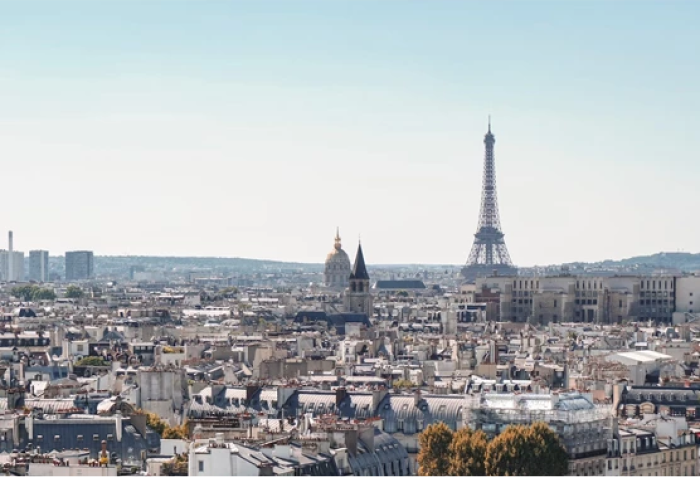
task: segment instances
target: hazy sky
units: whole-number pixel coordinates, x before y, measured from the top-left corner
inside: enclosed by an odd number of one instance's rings
[[[16,249],[46,248],[54,255],[73,249],[92,249],[98,254],[230,256],[320,262],[331,249],[336,226],[340,226],[344,246],[353,256],[360,234],[368,263],[464,263],[471,247],[479,210],[484,136],[488,114],[492,114],[501,218],[510,254],[517,265],[599,260],[666,251],[700,251],[700,157],[700,2],[568,1],[281,1],[42,1],[21,0],[0,2],[0,157],[3,198],[0,207],[0,230],[14,229]]]

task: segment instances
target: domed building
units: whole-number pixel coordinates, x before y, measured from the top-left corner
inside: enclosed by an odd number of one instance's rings
[[[339,230],[337,230],[335,239],[334,250],[328,254],[325,262],[324,281],[325,286],[340,289],[346,289],[349,285],[349,278],[351,274],[351,262],[346,252],[342,249],[341,240],[339,234]]]

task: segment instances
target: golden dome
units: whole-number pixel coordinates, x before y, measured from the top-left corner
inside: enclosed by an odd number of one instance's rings
[[[338,268],[345,268],[346,265],[349,271],[351,264],[349,257],[346,252],[342,248],[341,239],[339,235],[339,230],[337,230],[335,238],[334,250],[330,252],[327,256],[325,264],[330,265],[332,264],[342,266]]]

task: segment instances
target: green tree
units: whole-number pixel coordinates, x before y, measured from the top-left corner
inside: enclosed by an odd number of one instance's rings
[[[486,475],[485,464],[485,460],[488,443],[486,435],[482,430],[474,431],[468,428],[462,428],[454,434],[449,447],[449,461],[450,463],[447,475],[454,476],[481,476]]]
[[[34,291],[32,295],[32,301],[51,300],[56,300],[56,295],[54,291],[50,289],[46,288],[39,288],[37,287]]]
[[[439,422],[430,425],[419,435],[419,445],[420,449],[417,459],[419,476],[441,476],[448,475],[450,464],[449,454],[448,454],[453,435],[453,431],[443,422]]]
[[[11,292],[12,296],[16,297],[24,301],[31,301],[35,292],[38,287],[35,285],[21,285],[23,286],[12,287]]]
[[[529,476],[534,475],[543,476],[568,474],[568,455],[556,434],[545,424],[540,421],[529,426],[510,426],[502,433],[491,441],[486,451],[485,468],[486,474],[492,476]]]
[[[65,296],[67,298],[75,299],[79,299],[83,297],[84,293],[82,289],[78,287],[73,285],[69,285],[66,289]]]
[[[75,365],[78,366],[107,366],[108,364],[103,358],[96,356],[86,356],[77,361]]]

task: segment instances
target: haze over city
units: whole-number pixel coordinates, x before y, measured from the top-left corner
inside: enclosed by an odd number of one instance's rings
[[[101,255],[235,256],[305,262],[322,262],[338,226],[346,249],[354,250],[360,234],[368,263],[464,263],[469,252],[478,220],[487,116],[492,116],[501,221],[513,262],[520,266],[624,257],[666,251],[699,251],[700,227],[691,213],[700,196],[696,185],[700,95],[698,4],[694,2],[374,2],[353,0],[328,2],[207,2],[23,1],[3,4],[0,14],[0,88],[0,143],[4,196],[2,230],[14,229],[17,249],[43,248],[60,255],[66,250],[90,249]]]

